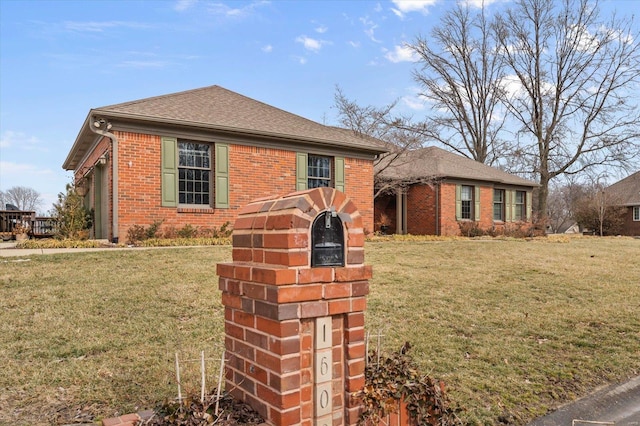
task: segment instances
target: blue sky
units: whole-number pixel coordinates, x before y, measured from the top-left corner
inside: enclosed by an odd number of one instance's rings
[[[217,84],[231,90],[313,120],[327,124],[336,124],[334,100],[336,84],[342,88],[346,96],[362,105],[382,106],[398,99],[401,111],[419,118],[425,115],[425,108],[416,96],[418,90],[411,74],[417,66],[402,47],[419,35],[427,35],[445,10],[455,5],[454,0],[335,1],[207,1],[203,0],[127,1],[34,1],[0,0],[0,191],[19,185],[39,191],[44,201],[41,211],[46,212],[71,179],[71,173],[63,170],[62,165],[90,109],[113,104]],[[609,0],[602,3],[603,13],[616,9],[621,13],[640,9],[640,2],[633,0]],[[489,8],[504,8],[509,0],[485,1]]]

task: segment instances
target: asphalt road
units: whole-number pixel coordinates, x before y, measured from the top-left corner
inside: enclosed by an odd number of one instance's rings
[[[640,376],[625,383],[610,386],[600,390],[589,396],[567,405],[548,415],[534,421],[528,426],[576,426],[597,425],[640,426]]]

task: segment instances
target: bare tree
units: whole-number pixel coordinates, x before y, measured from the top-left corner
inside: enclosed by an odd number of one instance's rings
[[[625,166],[639,158],[640,117],[637,104],[638,85],[640,78],[640,44],[638,34],[632,31],[633,18],[619,20],[614,16],[608,21],[601,19],[597,3],[586,0],[517,0],[512,8],[498,18],[495,27],[503,56],[513,76],[513,92],[507,103],[509,110],[519,125],[518,142],[513,151],[518,153],[521,165],[528,165],[530,172],[537,174],[540,183],[537,212],[546,217],[550,182],[558,176],[581,173],[597,166]]]
[[[393,102],[383,107],[379,108],[372,106],[359,106],[356,101],[348,99],[338,86],[335,95],[335,106],[338,111],[338,121],[341,126],[352,131],[357,135],[363,138],[369,138],[372,143],[378,144],[388,152],[382,154],[374,161],[374,185],[375,189],[374,198],[382,194],[393,192],[409,184],[402,176],[394,177],[389,171],[407,161],[406,153],[422,146],[424,140],[421,134],[412,130],[409,118],[393,113],[398,102]]]
[[[19,186],[15,186],[5,191],[2,196],[3,204],[8,203],[16,206],[19,210],[28,211],[35,211],[42,204],[42,200],[40,196],[40,193],[31,188]]]
[[[626,210],[616,195],[606,191],[605,185],[599,180],[597,180],[588,185],[583,186],[580,196],[575,198],[573,208],[575,217],[578,223],[583,227],[588,229],[601,236],[608,235],[614,235],[619,233],[624,223],[624,217]]]
[[[421,94],[433,104],[430,115],[421,127],[416,130],[456,152],[479,162],[491,165],[504,155],[506,144],[501,138],[506,116],[499,111],[505,92],[502,83],[504,76],[503,58],[496,54],[496,43],[492,37],[491,23],[486,18],[484,8],[477,14],[471,14],[469,7],[459,4],[444,16],[441,23],[433,29],[429,38],[418,37],[414,43],[409,45],[420,58],[421,70],[414,72],[414,77],[424,90]]]

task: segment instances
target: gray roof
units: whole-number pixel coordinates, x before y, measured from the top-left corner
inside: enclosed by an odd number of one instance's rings
[[[606,192],[612,195],[622,205],[628,206],[633,205],[640,205],[640,171],[639,171],[617,182],[606,188]]]
[[[88,127],[93,121],[93,117],[140,122],[140,123],[169,125],[190,128],[196,128],[241,136],[265,137],[290,143],[301,142],[314,145],[355,150],[375,155],[386,151],[378,145],[350,131],[324,125],[255,100],[216,85],[207,87],[96,108],[91,110],[63,166],[67,170],[74,169],[95,140],[96,136]],[[117,130],[116,123],[113,130]]]
[[[381,171],[381,177],[388,179],[399,179],[408,180],[428,178],[446,178],[481,181],[531,187],[538,186],[535,182],[522,178],[457,154],[452,153],[438,147],[433,146],[409,151],[400,155],[397,160],[393,160],[390,166]],[[384,168],[384,159],[379,166]]]

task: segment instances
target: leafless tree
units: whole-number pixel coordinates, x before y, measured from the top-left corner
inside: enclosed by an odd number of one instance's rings
[[[601,236],[608,235],[614,235],[619,233],[624,223],[624,216],[626,212],[626,208],[622,205],[618,196],[606,190],[606,185],[601,180],[596,180],[589,184],[581,186],[580,195],[574,198],[572,209],[574,212],[574,217],[581,226],[588,229]]]
[[[424,139],[420,133],[413,131],[410,122],[410,118],[395,114],[396,101],[380,108],[372,106],[362,106],[346,97],[341,89],[337,86],[335,96],[335,106],[338,112],[338,121],[340,126],[353,132],[360,137],[365,138],[387,150],[386,154],[382,154],[374,161],[374,185],[375,189],[374,198],[382,194],[393,192],[407,185],[406,179],[399,177],[388,177],[394,174],[388,172],[392,169],[401,165],[407,161],[406,153],[422,146]]]
[[[476,14],[471,13],[469,7],[460,4],[445,14],[440,24],[433,29],[429,38],[418,37],[414,43],[409,45],[420,58],[421,69],[414,72],[414,77],[423,89],[421,95],[429,101],[432,107],[429,115],[417,131],[458,153],[482,163],[491,165],[504,155],[506,145],[502,137],[506,115],[500,111],[505,92],[502,82],[505,76],[502,56],[496,54],[496,46],[490,22],[485,15],[484,7]]]
[[[581,173],[595,167],[628,165],[639,159],[640,116],[637,102],[640,77],[640,34],[633,32],[633,17],[621,19],[614,16],[607,20],[602,19],[597,3],[586,0],[516,0],[515,4],[503,14],[498,16],[495,27],[502,53],[513,79],[512,91],[507,103],[510,112],[519,125],[518,142],[514,149],[520,156],[519,161],[539,177],[540,184],[537,211],[546,216],[550,181],[559,176]]]
[[[4,204],[8,203],[16,206],[19,210],[28,211],[35,211],[42,203],[40,193],[31,188],[19,186],[15,186],[5,191],[2,195],[3,203],[2,208],[6,208]]]

